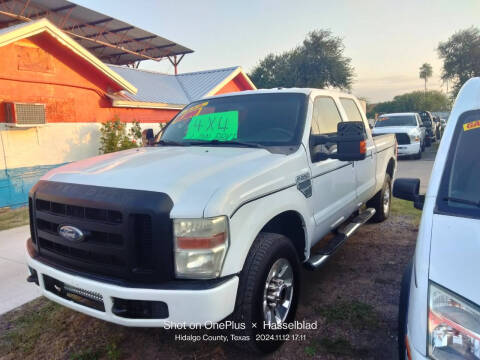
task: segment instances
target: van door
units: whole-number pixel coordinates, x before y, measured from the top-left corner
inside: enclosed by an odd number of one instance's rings
[[[363,160],[354,162],[356,185],[357,205],[365,202],[375,195],[374,194],[376,183],[376,160],[375,145],[372,136],[367,136],[367,147],[366,158]],[[340,101],[345,112],[346,117],[345,121],[362,121],[368,127],[368,122],[363,117],[355,101],[351,98],[340,98]]]
[[[324,145],[319,145],[314,148],[310,145],[310,164],[312,175],[312,196],[314,212],[314,218],[318,228],[318,233],[321,237],[343,222],[353,211],[354,204],[356,199],[355,186],[355,175],[353,166],[353,162],[345,162],[334,159],[330,159],[319,161],[315,160],[315,151],[319,151],[327,153],[335,153],[338,146],[334,143],[328,143]],[[319,134],[329,136],[336,136],[337,129],[337,125],[342,119],[336,103],[332,97],[326,96],[316,96],[313,106],[312,119],[311,134]]]

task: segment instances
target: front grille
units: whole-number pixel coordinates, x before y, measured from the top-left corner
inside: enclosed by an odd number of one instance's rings
[[[122,223],[122,216],[121,212],[117,211],[84,207],[72,205],[63,204],[55,202],[38,199],[36,201],[36,206],[37,210],[44,211],[59,215],[72,217],[82,219],[101,221],[105,222],[114,223]]]
[[[39,236],[39,244],[41,248],[48,251],[56,254],[65,258],[75,259],[83,261],[87,263],[95,264],[96,263],[113,267],[125,265],[125,261],[121,257],[113,255],[106,253],[97,252],[92,250],[86,250],[68,246],[61,244],[57,242],[47,240]]]
[[[173,260],[172,227],[169,215],[172,205],[170,198],[164,194],[140,191],[78,185],[41,181],[32,190],[34,197],[30,199],[32,224],[32,239],[36,235],[36,246],[40,257],[45,258],[49,262],[71,270],[111,279],[149,283],[159,283],[173,278]],[[79,229],[83,235],[79,240],[70,240],[59,235],[59,229],[66,225]]]
[[[409,138],[408,134],[402,133],[398,133],[396,134],[395,134],[397,141],[398,144],[401,145],[405,145],[410,144],[410,136]]]

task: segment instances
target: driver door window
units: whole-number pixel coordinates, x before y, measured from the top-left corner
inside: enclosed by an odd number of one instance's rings
[[[318,135],[335,136],[337,132],[337,124],[342,122],[341,116],[333,98],[329,97],[321,96],[314,99],[313,112],[311,134]],[[311,147],[312,162],[316,162],[313,155],[318,152],[332,153],[336,152],[337,148],[335,143],[326,143],[328,144]]]

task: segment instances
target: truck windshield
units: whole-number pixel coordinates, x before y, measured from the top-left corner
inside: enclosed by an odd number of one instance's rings
[[[417,126],[417,122],[415,116],[411,115],[401,115],[391,116],[385,115],[387,116],[380,116],[375,124],[375,127],[379,127],[400,126]]]
[[[461,216],[480,218],[480,159],[478,156],[478,145],[480,142],[480,110],[466,112],[460,116],[450,148],[443,175],[437,202],[437,209],[442,213],[446,213]]]
[[[230,96],[198,101],[189,105],[174,118],[164,130],[159,143],[192,146],[212,145],[219,146],[247,146],[256,147],[279,146],[292,146],[300,144],[305,120],[305,111],[307,103],[307,98],[305,94],[293,93],[283,93],[279,94],[259,94]]]

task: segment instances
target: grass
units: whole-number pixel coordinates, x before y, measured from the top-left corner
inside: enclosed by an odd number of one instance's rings
[[[315,357],[319,351],[331,354],[336,356],[334,357],[343,356],[349,356],[362,357],[368,355],[368,349],[358,349],[353,346],[349,341],[343,338],[338,337],[333,339],[326,337],[321,338],[312,340],[309,345],[304,348],[305,354],[309,357]]]
[[[28,207],[23,207],[14,209],[8,208],[0,208],[0,230],[4,230],[28,224],[29,222]]]
[[[404,215],[412,218],[414,225],[419,226],[422,212],[414,207],[412,202],[396,198],[392,198],[391,213],[395,215]]]
[[[0,359],[7,355],[15,354],[15,358],[37,358],[36,354],[48,351],[48,358],[65,358],[73,360],[95,360],[100,359],[117,360],[122,358],[122,352],[118,345],[123,339],[117,335],[109,333],[105,335],[99,335],[97,341],[83,341],[83,337],[87,332],[81,332],[77,338],[72,338],[68,341],[69,349],[65,348],[65,344],[61,339],[58,343],[55,339],[69,336],[72,324],[67,324],[66,320],[78,322],[82,316],[66,308],[44,298],[39,298],[23,306],[22,311],[14,310],[0,317]],[[95,329],[89,325],[84,325],[94,332],[98,330],[98,334],[102,333],[99,328]],[[48,345],[44,344],[47,340]],[[82,328],[80,325],[77,329]]]
[[[327,352],[331,354],[339,356],[344,355],[352,355],[356,353],[356,351],[348,340],[341,338],[329,339],[331,338],[321,338],[319,341],[319,345]]]
[[[60,306],[50,301],[46,302],[41,299],[39,300],[34,300],[35,309],[31,311],[27,311],[11,321],[7,329],[0,332],[0,358],[3,353],[8,353],[27,354],[32,352],[35,348],[36,343],[42,334],[51,329],[59,326],[58,314],[63,310]]]
[[[82,351],[75,353],[70,356],[70,360],[96,360],[100,359],[101,355],[102,355],[100,351],[96,350],[88,349],[89,350]]]
[[[365,329],[367,328],[372,329],[378,326],[378,316],[374,309],[371,305],[357,301],[344,301],[329,305],[325,305],[316,308],[317,313],[324,318],[329,323],[337,321],[346,321],[356,328]]]

